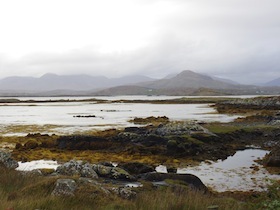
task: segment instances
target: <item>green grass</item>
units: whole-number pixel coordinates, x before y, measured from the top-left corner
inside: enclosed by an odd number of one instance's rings
[[[209,131],[217,134],[222,133],[230,133],[238,130],[243,129],[243,126],[232,125],[224,124],[219,124],[211,123],[213,124],[208,124],[203,126],[209,130]]]

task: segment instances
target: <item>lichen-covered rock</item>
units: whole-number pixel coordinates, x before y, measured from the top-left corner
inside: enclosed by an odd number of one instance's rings
[[[199,125],[195,123],[190,121],[191,122],[171,122],[163,125],[163,124],[159,126],[158,127],[155,131],[155,134],[162,136],[179,135],[189,135],[194,132],[205,132],[206,130],[206,129]]]
[[[77,187],[76,182],[72,179],[58,179],[56,182],[54,190],[52,191],[52,195],[57,196],[74,196],[74,193]]]
[[[100,177],[111,178],[111,179],[120,180],[128,180],[132,181],[136,180],[135,177],[131,176],[128,172],[121,168],[117,167],[112,167],[101,165],[94,165],[93,168]]]
[[[110,177],[113,179],[120,180],[125,180],[134,181],[136,180],[135,177],[131,176],[128,172],[121,168],[117,167],[113,167],[111,171]]]
[[[110,175],[111,171],[111,170],[113,167],[101,165],[99,164],[95,164],[97,165],[93,165],[93,169],[99,176],[104,177],[108,177]]]
[[[0,150],[0,164],[4,165],[5,167],[14,169],[18,167],[19,166],[18,162],[11,158],[11,154],[5,151]]]
[[[136,196],[137,195],[136,192],[132,191],[131,188],[127,187],[120,187],[116,188],[112,188],[111,191],[117,195],[124,199],[134,199]]]
[[[74,176],[78,176],[92,178],[98,178],[98,176],[94,169],[93,170],[93,165],[86,162],[80,161],[71,160],[71,161],[65,163],[57,168],[56,172],[59,174],[63,175]]]

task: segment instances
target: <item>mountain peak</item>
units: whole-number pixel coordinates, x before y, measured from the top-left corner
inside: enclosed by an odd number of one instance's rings
[[[176,78],[185,78],[183,79],[187,78],[192,79],[190,78],[196,79],[200,78],[198,79],[210,80],[214,80],[209,76],[208,76],[194,72],[190,70],[185,70],[183,71],[178,74],[177,74]]]
[[[43,75],[39,78],[49,78],[56,77],[59,75],[52,73],[47,73]]]

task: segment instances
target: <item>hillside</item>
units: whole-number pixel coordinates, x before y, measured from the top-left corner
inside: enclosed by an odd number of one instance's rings
[[[278,79],[275,79],[266,83],[265,82],[265,86],[280,86],[280,78],[276,78]]]
[[[168,79],[163,79],[155,81],[150,82],[146,82],[139,84],[139,86],[158,89],[165,89],[184,88],[195,88],[193,89],[202,88],[223,89],[236,88],[236,85],[216,80],[209,76],[199,74],[189,70],[185,70],[175,76]]]

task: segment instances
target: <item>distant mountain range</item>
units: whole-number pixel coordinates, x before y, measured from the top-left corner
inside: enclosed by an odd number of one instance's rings
[[[270,81],[266,83],[265,82],[265,86],[280,86],[280,78],[277,78],[277,79]]]
[[[17,90],[30,92],[29,91],[35,92],[42,91],[65,90],[77,90],[75,91],[98,90],[104,88],[112,87],[122,85],[132,84],[140,82],[153,81],[154,79],[145,76],[137,75],[128,76],[117,78],[110,79],[103,76],[99,76],[79,75],[60,75],[52,74],[48,73],[39,78],[31,77],[8,77],[0,80],[0,89],[2,90],[19,91]]]
[[[8,77],[0,80],[0,95],[5,96],[20,96],[31,95],[35,96],[78,95],[204,95],[253,94],[280,94],[280,87],[274,87],[276,86],[280,86],[280,78],[267,83],[267,86],[275,86],[273,87],[264,87],[248,85],[242,85],[230,80],[199,74],[189,70],[185,70],[177,74],[167,76],[162,79],[155,79],[139,75],[134,75],[118,78],[109,79],[109,78],[102,76],[76,75],[66,75],[46,74],[39,78],[31,77]]]

